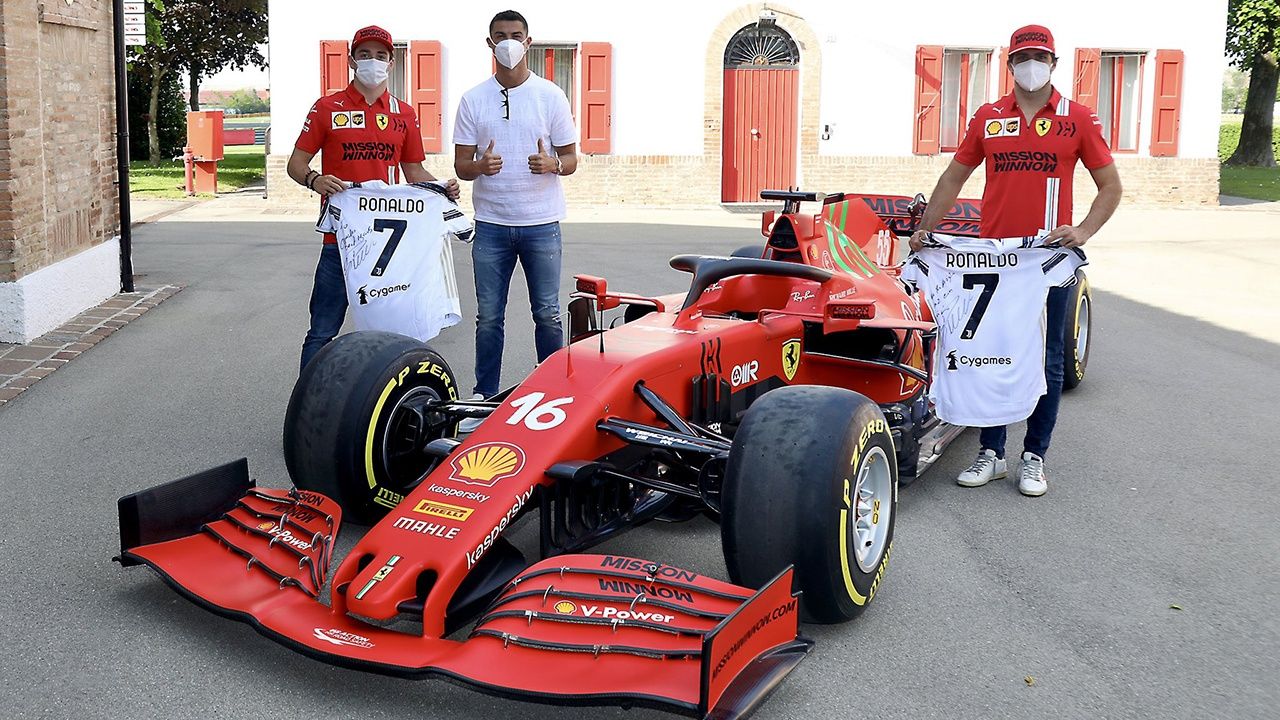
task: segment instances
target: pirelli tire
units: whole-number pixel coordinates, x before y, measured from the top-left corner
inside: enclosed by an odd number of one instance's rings
[[[879,407],[865,396],[842,388],[794,386],[771,390],[752,404],[735,434],[723,484],[721,530],[726,563],[732,581],[756,589],[790,564],[795,567],[796,589],[801,591],[802,617],[808,622],[833,623],[848,621],[863,613],[875,596],[890,560],[896,512],[898,472],[890,429]]]
[[[1064,319],[1064,357],[1063,390],[1071,390],[1078,386],[1085,378],[1091,344],[1092,299],[1090,286],[1084,271],[1081,269],[1076,271],[1077,282],[1068,288],[1069,298]]]
[[[340,336],[316,354],[297,380],[287,408],[283,432],[284,456],[290,477],[298,488],[320,492],[336,500],[344,510],[344,518],[362,524],[374,524],[395,506],[438,461],[421,450],[429,440],[456,434],[457,422],[429,409],[434,402],[458,398],[457,382],[445,359],[419,340],[388,332],[362,331]]]

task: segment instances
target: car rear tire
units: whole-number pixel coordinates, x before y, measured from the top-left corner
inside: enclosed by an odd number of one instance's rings
[[[294,388],[285,417],[283,439],[285,462],[296,487],[323,493],[339,503],[346,517],[360,524],[373,524],[394,508],[439,460],[421,451],[429,440],[456,434],[456,423],[428,408],[432,402],[457,399],[457,383],[445,360],[425,344],[410,337],[387,332],[367,331],[344,334],[323,348],[304,369]]]
[[[1076,270],[1077,281],[1070,289],[1069,298],[1064,324],[1064,357],[1063,390],[1072,390],[1084,380],[1089,357],[1091,335],[1092,301],[1090,285],[1083,270]]]
[[[770,391],[750,406],[733,440],[724,482],[722,504],[722,542],[731,580],[757,589],[791,564],[795,569],[796,589],[802,591],[801,608],[805,621],[824,623],[844,622],[860,615],[875,596],[891,555],[896,508],[898,474],[890,429],[878,406],[865,396],[845,389],[795,385]]]

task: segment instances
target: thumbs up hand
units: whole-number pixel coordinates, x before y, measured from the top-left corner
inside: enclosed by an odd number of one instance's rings
[[[502,156],[494,151],[495,142],[492,139],[485,150],[477,161],[477,164],[482,174],[489,176],[495,175],[501,171],[502,167]]]
[[[528,158],[530,171],[534,174],[543,174],[547,173],[558,174],[560,166],[560,161],[557,156],[547,153],[543,140],[540,137],[537,142],[537,151]]]

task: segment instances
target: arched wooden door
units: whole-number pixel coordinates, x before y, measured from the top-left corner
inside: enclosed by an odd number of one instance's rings
[[[722,144],[722,202],[757,202],[761,189],[779,189],[795,185],[797,163],[799,59],[798,46],[786,31],[774,25],[753,24],[740,29],[727,44],[724,58]]]

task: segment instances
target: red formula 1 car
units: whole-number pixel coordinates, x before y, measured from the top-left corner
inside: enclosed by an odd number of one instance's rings
[[[894,277],[899,250],[893,225],[920,212],[908,199],[772,191],[763,197],[785,201],[784,211],[764,215],[765,245],[735,254],[749,257],[677,256],[670,265],[692,275],[688,292],[660,298],[612,292],[602,278],[580,276],[570,307],[572,343],[538,366],[521,384],[483,402],[458,401],[457,382],[444,359],[423,344],[399,335],[366,331],[343,336],[325,348],[300,376],[287,412],[283,442],[293,490],[255,489],[243,460],[120,499],[123,565],[147,564],[185,596],[320,661],[403,677],[441,675],[496,694],[560,703],[648,704],[696,716],[739,717],[751,712],[812,647],[798,632],[798,621],[841,622],[859,615],[874,598],[892,552],[898,488],[934,460],[955,432],[932,417],[926,397],[933,325],[926,307]],[[649,520],[680,521],[703,513],[720,521],[728,583],[655,561],[582,551]],[[342,517],[372,526],[329,576]],[[529,517],[541,538],[532,560],[507,538],[512,526]],[[460,419],[487,417],[465,440],[454,437]],[[800,201],[824,202],[819,214],[800,213]],[[621,313],[605,330],[605,312]]]

